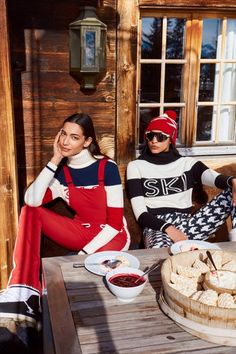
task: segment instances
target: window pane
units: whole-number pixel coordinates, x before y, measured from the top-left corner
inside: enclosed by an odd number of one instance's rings
[[[162,19],[160,18],[143,18],[142,21],[142,35],[141,54],[141,58],[144,59],[159,59],[161,58],[162,36]]]
[[[223,73],[222,96],[222,102],[229,101],[236,101],[236,64],[226,63],[223,67]]]
[[[236,59],[236,19],[228,19],[227,24],[227,39],[225,49],[224,58],[229,59]]]
[[[158,116],[159,114],[159,108],[140,108],[140,118],[139,137],[139,142],[140,144],[144,143],[144,133],[147,126],[151,119]]]
[[[161,70],[161,66],[158,64],[142,64],[141,69],[141,89],[140,102],[160,102],[160,84]]]
[[[171,65],[166,65],[165,82],[165,102],[180,102],[181,96],[181,89],[182,75],[182,71],[183,65],[179,64],[169,64]]]
[[[185,24],[186,20],[184,19],[170,18],[167,21],[167,39],[166,58],[169,59],[182,59],[184,56],[184,48]]]
[[[208,141],[212,140],[212,123],[213,107],[200,107],[198,108],[197,127],[196,140],[199,141]]]
[[[200,67],[200,73],[199,92],[199,101],[213,101],[214,99],[214,94],[215,74],[215,64],[201,64]],[[215,93],[215,97],[217,95],[216,91]]]
[[[234,63],[226,63],[223,67],[223,74],[222,97],[222,101],[235,101],[236,99],[236,64]],[[227,39],[225,49],[225,55],[226,59],[230,59],[235,60],[236,58],[236,20],[234,19],[229,19],[227,22]]]
[[[203,19],[203,26],[202,41],[201,54],[201,58],[209,59],[212,58],[217,58],[218,51],[219,53],[220,51],[220,42],[218,39],[220,40],[221,38],[222,37],[218,37],[221,31],[221,20],[217,19]]]
[[[224,141],[235,140],[235,125],[236,111],[235,106],[223,106],[220,111],[220,122],[219,137],[219,141]]]

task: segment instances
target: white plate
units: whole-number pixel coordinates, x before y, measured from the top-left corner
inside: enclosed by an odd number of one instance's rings
[[[170,248],[172,254],[176,254],[187,251],[186,248],[191,247],[191,244],[194,248],[196,246],[197,249],[221,249],[219,246],[213,243],[205,242],[206,241],[192,240],[182,240],[184,241],[180,241],[173,244]]]
[[[108,271],[112,270],[108,268],[107,269],[107,270],[101,266],[101,263],[105,260],[116,259],[116,257],[120,257],[121,256],[125,258],[129,263],[129,267],[138,268],[139,268],[140,264],[139,260],[135,257],[134,256],[129,254],[129,253],[118,251],[102,251],[104,252],[99,252],[89,255],[85,260],[84,264],[86,269],[95,274],[104,276]]]

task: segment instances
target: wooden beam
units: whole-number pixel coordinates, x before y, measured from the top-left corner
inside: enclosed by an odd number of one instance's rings
[[[0,287],[2,288],[6,286],[12,266],[12,256],[17,229],[18,217],[18,199],[16,159],[14,122],[11,77],[10,65],[8,32],[7,13],[6,6],[7,0],[0,0],[0,34],[1,38],[0,43],[0,119],[1,132],[0,147],[0,189],[1,191],[0,206],[0,262],[1,266],[0,271]]]
[[[137,45],[137,20],[138,12],[137,1],[117,0],[117,21],[118,25],[117,48],[117,149],[117,161],[119,166],[122,179],[124,180],[124,176],[127,164],[135,155],[135,134],[136,112],[136,59],[137,55],[136,51]]]
[[[139,5],[142,6],[148,6],[152,7],[156,6],[175,7],[190,7],[192,8],[197,7],[197,8],[201,7],[205,9],[218,8],[216,9],[225,8],[232,8],[236,7],[236,5],[234,1],[230,0],[223,0],[225,1],[219,0],[194,0],[196,1],[188,0],[175,0],[173,3],[173,0],[139,0]]]

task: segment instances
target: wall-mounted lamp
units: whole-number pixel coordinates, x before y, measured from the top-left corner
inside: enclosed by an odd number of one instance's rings
[[[97,81],[106,68],[106,42],[107,26],[97,18],[96,12],[96,8],[91,6],[84,6],[81,10],[79,17],[76,20],[69,24],[70,50],[70,75],[74,77],[80,84],[82,89],[95,89]]]

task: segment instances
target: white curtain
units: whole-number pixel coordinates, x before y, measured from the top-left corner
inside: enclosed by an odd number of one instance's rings
[[[222,103],[225,102],[236,101],[236,63],[224,63],[222,69],[222,87],[220,100]],[[218,132],[219,136],[218,137],[219,141],[229,141],[235,139],[235,106],[231,105],[226,105],[221,107],[220,112],[220,123]],[[236,19],[227,19],[227,29],[226,34],[225,49],[223,58],[230,60],[230,59],[235,60],[236,58]],[[219,87],[219,64],[216,65],[215,88],[215,100],[218,101],[219,99],[217,91]],[[221,32],[218,36],[217,58],[220,58],[221,53],[222,37]],[[213,122],[215,117],[214,118],[215,112],[213,114]]]

